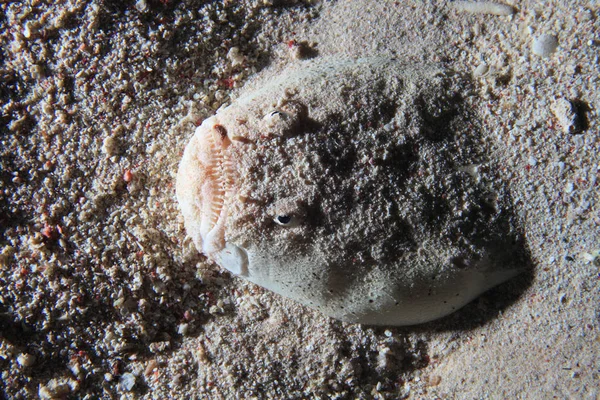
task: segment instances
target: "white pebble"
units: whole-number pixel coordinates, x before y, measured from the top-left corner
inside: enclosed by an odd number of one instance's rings
[[[582,254],[581,252],[581,257],[587,261],[589,262],[593,262],[594,261],[596,257],[590,253],[584,252]]]
[[[377,358],[377,367],[384,370],[389,368],[390,366],[390,361],[391,351],[389,347],[385,346],[380,348],[379,349],[379,350]]]
[[[574,186],[573,182],[568,182],[565,186],[565,192],[568,193],[572,193],[574,190]]]
[[[532,52],[537,55],[543,57],[548,57],[557,49],[558,45],[558,40],[556,36],[547,34],[543,34],[535,39],[532,44]]]
[[[135,7],[139,12],[143,12],[147,11],[148,7],[146,1],[144,0],[139,0],[135,3]]]
[[[559,124],[562,128],[564,133],[574,133],[577,129],[577,115],[576,111],[571,102],[567,99],[563,98],[559,98],[554,100],[551,106],[551,109]]]
[[[44,385],[40,385],[38,389],[38,395],[39,399],[46,400],[50,400],[54,398],[56,398],[55,397],[51,391],[45,386]]]
[[[34,365],[36,360],[35,356],[25,353],[21,353],[17,358],[17,362],[20,366],[25,367],[29,367]]]
[[[492,15],[505,16],[512,15],[514,11],[513,7],[505,4],[490,2],[483,1],[479,2],[471,1],[455,1],[450,3],[456,10],[461,11],[472,13],[488,14]]]
[[[227,57],[232,64],[233,67],[240,65],[242,65],[245,60],[245,58],[240,52],[239,48],[237,47],[231,47],[227,53]]]
[[[32,21],[26,23],[23,32],[23,36],[28,39],[30,39],[33,35],[35,33],[36,29]]]
[[[122,389],[126,390],[124,391],[129,391],[134,387],[136,379],[134,375],[130,373],[124,373],[121,377],[119,383]]]
[[[183,323],[178,326],[178,333],[181,335],[185,336],[187,333],[189,328],[189,324],[185,323]]]
[[[118,153],[119,145],[118,141],[115,136],[110,135],[112,136],[107,136],[103,141],[102,149],[101,147],[102,152],[108,156],[113,156],[117,154]]]
[[[477,77],[485,75],[488,72],[489,68],[488,64],[484,63],[483,63],[479,65],[478,65],[474,71],[473,74],[474,77]]]

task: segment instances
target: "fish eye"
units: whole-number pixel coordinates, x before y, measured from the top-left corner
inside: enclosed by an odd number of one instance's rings
[[[276,109],[267,113],[264,117],[265,120],[273,122],[281,120],[287,120],[290,116],[289,114],[284,111],[283,111]]]
[[[280,216],[276,216],[274,220],[277,224],[284,226],[289,226],[292,222],[292,217],[288,215],[278,215]]]

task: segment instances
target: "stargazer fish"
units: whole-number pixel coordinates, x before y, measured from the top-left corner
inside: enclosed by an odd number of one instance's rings
[[[405,325],[422,323],[450,314],[486,290],[518,274],[523,268],[518,221],[511,212],[505,183],[500,181],[481,144],[481,123],[467,100],[473,95],[469,79],[438,65],[416,65],[387,58],[329,59],[298,62],[283,71],[267,73],[248,84],[235,101],[204,121],[196,130],[183,155],[178,172],[176,189],[187,232],[198,250],[220,266],[241,277],[339,320],[366,324]]]

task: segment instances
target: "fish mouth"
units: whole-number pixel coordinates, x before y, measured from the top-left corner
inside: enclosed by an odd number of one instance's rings
[[[179,167],[176,188],[177,196],[184,218],[186,230],[193,240],[196,247],[209,257],[214,258],[217,253],[226,248],[225,235],[225,223],[227,219],[228,204],[235,192],[235,180],[234,167],[227,149],[231,144],[226,128],[218,122],[217,118],[213,116],[202,123],[196,130],[194,136],[186,148]]]

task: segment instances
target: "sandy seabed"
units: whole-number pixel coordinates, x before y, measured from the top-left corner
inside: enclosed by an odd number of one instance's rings
[[[0,153],[0,387],[5,398],[54,398],[361,399],[598,398],[600,394],[600,283],[598,183],[600,168],[600,26],[598,1],[507,1],[514,11],[508,16],[469,12],[445,1],[159,1],[29,1],[0,3]],[[485,123],[480,140],[510,186],[515,209],[521,219],[533,270],[492,290],[449,317],[420,326],[378,328],[340,323],[241,280],[205,260],[187,239],[175,199],[174,181],[180,156],[196,125],[236,97],[240,86],[260,72],[279,68],[298,58],[375,56],[397,57],[411,64],[438,62],[473,77],[477,97],[473,107]],[[534,41],[542,35],[556,36],[559,48],[547,55],[533,54]]]

